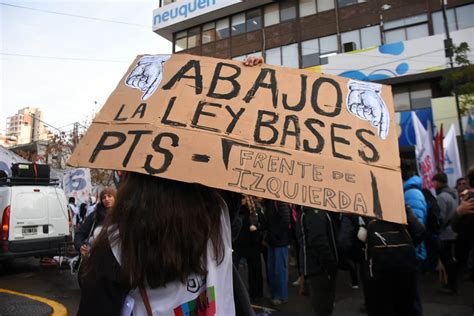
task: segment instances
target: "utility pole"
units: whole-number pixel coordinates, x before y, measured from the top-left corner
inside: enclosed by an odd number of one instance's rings
[[[73,144],[73,148],[74,150],[78,143],[78,138],[79,138],[78,134],[79,124],[78,122],[75,122],[73,126],[73,135],[72,140]]]
[[[451,70],[455,69],[454,68],[453,55],[453,44],[452,40],[450,36],[446,10],[446,4],[447,0],[441,0],[443,18],[445,31],[446,35],[446,39],[444,40],[445,56],[449,58],[449,62]],[[468,163],[466,145],[464,137],[464,132],[462,124],[461,110],[460,109],[459,98],[456,89],[456,84],[457,83],[453,82],[454,88],[453,90],[454,92],[456,108],[458,120],[459,128],[461,139],[461,143],[462,159],[464,163],[463,171],[466,172]]]

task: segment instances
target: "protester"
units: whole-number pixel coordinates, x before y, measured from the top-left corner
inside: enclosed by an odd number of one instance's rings
[[[455,247],[456,235],[451,226],[451,220],[458,206],[458,198],[456,190],[448,187],[448,181],[446,173],[439,173],[433,176],[432,181],[436,191],[438,204],[440,208],[441,226],[442,227],[440,235],[440,258],[442,263],[446,270],[447,278],[447,284],[442,287],[441,292],[448,294],[457,294],[458,290],[457,283],[457,265],[455,257]]]
[[[459,177],[456,181],[455,189],[457,190],[459,198],[461,196],[464,192],[469,190],[469,184],[467,178],[461,177],[460,179]]]
[[[328,316],[332,315],[334,306],[336,286],[336,280],[338,260],[337,241],[336,242],[337,231],[332,214],[326,211],[306,207],[304,207],[300,218],[300,233],[299,238],[302,248],[304,254],[303,259],[303,272],[310,289],[311,305],[316,316]]]
[[[77,226],[80,227],[84,221],[86,217],[87,211],[87,204],[85,203],[81,203],[79,209],[79,213],[77,217]]]
[[[459,205],[456,209],[456,211],[451,220],[451,224],[454,231],[458,234],[458,239],[466,240],[467,256],[467,266],[470,280],[474,282],[474,168],[471,168],[467,174],[467,178],[470,188],[461,201]]]
[[[288,256],[289,234],[290,212],[290,207],[286,203],[269,200],[265,200],[265,206],[267,225],[266,243],[268,244],[267,251],[268,278],[270,283],[271,299],[271,303],[277,306],[287,302],[288,298]]]
[[[260,301],[263,297],[263,282],[260,245],[261,246],[262,231],[266,228],[264,216],[256,201],[256,199],[247,195],[243,195],[242,204],[240,214],[242,221],[242,226],[240,230],[240,233],[237,238],[233,243],[233,263],[237,268],[241,259],[245,257],[248,267],[248,279],[250,299],[254,302]]]
[[[75,227],[76,226],[76,222],[77,216],[79,213],[78,209],[75,202],[75,198],[73,197],[69,197],[68,202],[68,209],[69,215],[72,221],[72,225]]]
[[[169,315],[179,313],[204,313],[213,311],[215,315],[234,315],[235,311],[232,284],[231,230],[228,210],[226,204],[216,191],[201,185],[181,182],[135,173],[125,173],[121,181],[116,204],[94,246],[86,265],[78,315],[103,315],[107,314],[138,315]]]
[[[89,200],[89,204],[87,210],[86,217],[87,217],[96,210],[95,209],[95,208],[97,204],[97,198],[94,196],[90,196]]]
[[[114,189],[110,188],[106,188],[100,192],[100,201],[97,205],[95,211],[86,218],[83,224],[80,228],[76,233],[74,242],[75,244],[75,248],[84,256],[88,256],[90,252],[93,241],[98,235],[104,223],[106,216],[114,206],[115,202],[116,193]]]

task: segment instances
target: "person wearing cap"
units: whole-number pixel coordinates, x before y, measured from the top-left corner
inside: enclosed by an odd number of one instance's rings
[[[452,228],[451,221],[455,213],[458,206],[458,196],[456,190],[448,187],[448,181],[446,173],[439,173],[433,176],[432,181],[437,194],[437,200],[440,210],[441,228],[440,237],[440,259],[446,270],[447,276],[447,283],[441,290],[442,293],[451,294],[457,294],[457,266],[455,256],[455,248],[456,234]]]

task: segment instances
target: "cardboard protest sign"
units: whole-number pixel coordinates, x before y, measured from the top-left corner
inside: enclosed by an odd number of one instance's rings
[[[381,218],[399,223],[406,222],[391,90],[388,86],[317,74],[308,71],[264,65],[246,67],[240,62],[187,55],[157,56],[146,55],[137,57],[94,121],[69,161],[70,165],[75,166],[133,171],[188,182],[196,182],[208,186],[334,211],[348,212]]]

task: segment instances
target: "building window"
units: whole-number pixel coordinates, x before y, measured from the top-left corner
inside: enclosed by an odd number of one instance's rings
[[[297,68],[299,68],[298,55],[299,57],[298,50],[298,45],[299,44],[296,43],[288,45],[282,47],[282,54],[281,52],[282,58],[282,65],[286,67]]]
[[[301,43],[302,51],[302,67],[304,68],[321,64],[320,61],[319,43],[319,39],[311,39],[313,40],[304,41]]]
[[[367,2],[367,0],[338,0],[338,7],[342,7],[356,4],[361,3]]]
[[[393,93],[395,110],[397,112],[431,107],[432,92],[430,83],[419,83],[415,84],[400,86],[396,86],[392,88]]]
[[[204,24],[203,29],[202,40],[203,44],[209,43],[215,41],[216,35],[215,28],[216,30],[215,23],[213,22],[211,23]]]
[[[187,31],[183,31],[178,33],[175,35],[175,44],[174,51],[177,52],[187,49]]]
[[[311,15],[316,14],[317,10],[316,9],[316,0],[300,0],[299,3],[299,7],[300,17],[308,16]]]
[[[258,9],[256,10],[248,11],[246,14],[246,31],[249,32],[261,29],[262,25],[261,16],[261,11],[262,10]]]
[[[297,15],[297,5],[296,0],[282,0],[284,1],[280,1],[280,21],[282,22],[290,20],[296,19]]]
[[[178,0],[161,0],[160,3],[161,1],[160,7],[170,4],[177,1]]]
[[[189,30],[188,31],[188,42],[187,40],[188,45],[188,49],[196,47],[201,45],[201,40],[200,27],[196,27]]]
[[[427,14],[423,14],[414,16],[392,21],[384,22],[384,35],[386,43],[391,43],[408,40],[429,36],[428,25],[428,19]]]
[[[216,37],[219,41],[221,39],[228,38],[230,34],[229,23],[229,19],[227,18],[223,19],[216,22]]]
[[[244,33],[245,31],[245,13],[242,13],[232,16],[232,28],[231,26],[232,32],[232,36],[238,35]]]
[[[280,66],[282,65],[281,56],[281,47],[276,47],[278,48],[274,48],[266,50],[265,57],[265,61],[267,64]]]
[[[274,48],[266,50],[265,58],[265,62],[268,64],[295,68],[299,68],[298,55],[299,57],[298,50],[298,43],[288,45]]]
[[[334,9],[334,0],[317,0],[317,11],[320,12],[321,12]]]
[[[301,43],[302,51],[302,67],[304,68],[317,65],[326,64],[328,61],[328,55],[336,54],[337,50],[337,38],[335,34],[330,36],[324,37],[317,39],[308,40]]]
[[[264,7],[264,23],[265,27],[277,24],[280,22],[279,11],[279,7],[278,3],[273,3],[275,4],[271,4]]]
[[[446,10],[449,31],[454,31],[467,28],[474,27],[474,19],[472,18],[474,15],[474,4],[467,5],[449,9]],[[445,33],[443,16],[442,11],[437,11],[432,14],[433,30],[435,34],[441,34]]]
[[[380,30],[378,25],[373,26],[347,32],[341,34],[341,38],[342,48],[343,52],[348,52],[361,49],[381,45],[380,34]]]

